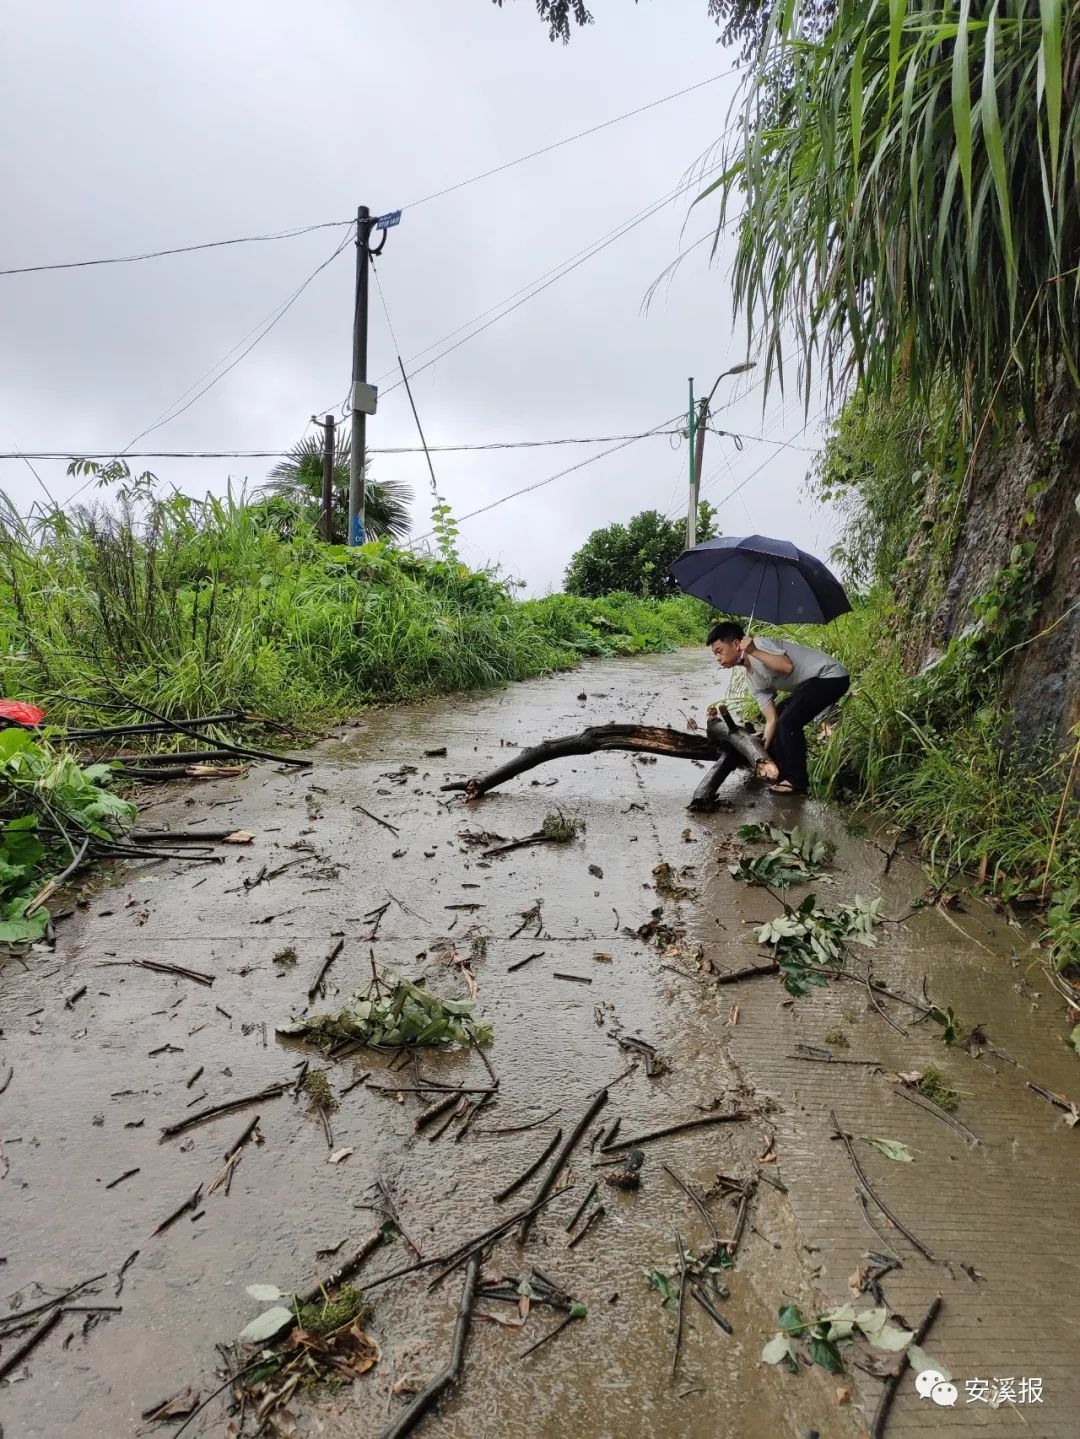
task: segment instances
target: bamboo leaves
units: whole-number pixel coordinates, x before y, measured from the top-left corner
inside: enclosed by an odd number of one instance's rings
[[[1029,402],[1045,370],[1062,357],[1075,377],[1080,326],[1080,222],[1076,202],[1080,163],[1080,87],[1067,83],[1066,69],[1080,44],[1080,6],[1045,0],[845,0],[822,34],[802,34],[799,11],[773,24],[770,41],[747,80],[748,94],[717,187],[723,215],[734,196],[745,197],[733,273],[734,288],[766,361],[766,383],[783,383],[778,360],[782,336],[795,327],[801,387],[808,403],[813,373],[823,371],[830,393],[847,388],[853,372],[871,388],[888,394],[900,373],[924,399],[948,378],[971,415],[1012,376]]]

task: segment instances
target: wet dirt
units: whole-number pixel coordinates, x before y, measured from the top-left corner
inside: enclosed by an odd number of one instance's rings
[[[817,1312],[849,1299],[848,1275],[885,1242],[866,1225],[844,1148],[830,1138],[829,1109],[849,1132],[904,1141],[915,1162],[895,1165],[862,1144],[859,1159],[878,1192],[936,1257],[931,1264],[893,1230],[887,1232],[904,1265],[884,1282],[889,1301],[914,1327],[938,1291],[945,1302],[926,1349],[952,1372],[960,1399],[943,1410],[903,1381],[888,1428],[893,1438],[957,1430],[1050,1439],[1078,1433],[1075,1145],[1080,1139],[1026,1082],[1077,1095],[1076,1060],[1061,1043],[1060,1004],[1031,961],[1027,938],[978,906],[886,927],[873,957],[878,978],[916,994],[925,974],[934,1000],[986,1029],[991,1049],[974,1058],[885,1000],[899,1035],[855,985],[838,983],[792,1003],[775,978],[755,978],[716,992],[660,966],[687,964],[629,936],[659,903],[652,868],[666,860],[697,897],[664,905],[719,969],[759,959],[751,923],[776,914],[776,901],[728,876],[731,836],[745,819],[810,822],[839,845],[827,902],[880,894],[894,916],[926,887],[923,873],[899,855],[884,876],[881,850],[849,834],[839,813],[769,798],[747,782],[728,782],[729,809],[694,817],[684,807],[702,773],[686,762],[604,754],[543,766],[468,808],[438,786],[504,762],[508,748],[611,719],[676,724],[716,695],[716,677],[696,654],[598,664],[501,692],[376,713],[317,749],[304,775],[259,766],[246,779],[172,793],[143,814],[154,827],[237,824],[256,840],[215,867],[155,863],[95,893],[87,913],[62,924],[55,952],[4,965],[0,991],[1,1138],[0,1287],[26,1304],[104,1271],[94,1302],[123,1306],[84,1333],[85,1315],[70,1315],[0,1389],[0,1423],[13,1436],[133,1435],[147,1406],[191,1383],[206,1396],[216,1385],[217,1353],[258,1311],[246,1284],[303,1290],[378,1226],[370,1185],[389,1183],[406,1229],[427,1255],[447,1250],[529,1199],[536,1180],[501,1207],[492,1198],[609,1084],[609,1101],[569,1165],[573,1187],[539,1217],[523,1252],[511,1237],[486,1262],[486,1276],[518,1275],[535,1264],[588,1306],[588,1315],[528,1359],[518,1355],[555,1321],[536,1307],[521,1331],[475,1319],[462,1382],[424,1426],[435,1435],[732,1436],[865,1435],[880,1385],[860,1373],[842,1381],[814,1367],[795,1378],[759,1363],[781,1303]],[[500,1092],[461,1141],[414,1130],[421,1097],[353,1087],[331,1118],[334,1144],[354,1152],[332,1165],[323,1128],[303,1098],[287,1094],[163,1141],[160,1130],[199,1109],[294,1079],[305,1056],[339,1092],[369,1068],[374,1082],[412,1084],[409,1069],[386,1075],[392,1056],[364,1053],[334,1064],[274,1035],[274,1025],[304,1012],[308,987],[338,937],[345,945],[326,975],[326,1008],[367,984],[372,958],[451,997],[466,995],[465,977],[446,956],[468,959],[496,1039],[488,1051]],[[460,1279],[430,1293],[423,1275],[375,1289],[371,1331],[382,1357],[371,1373],[333,1398],[297,1405],[298,1431],[345,1439],[374,1437],[447,1359]],[[691,1250],[705,1245],[706,1227],[662,1163],[705,1189],[722,1173],[759,1181],[723,1308],[732,1336],[688,1303],[681,1361],[672,1377],[675,1318],[644,1274],[676,1264],[676,1231]],[[961,1095],[959,1115],[985,1142],[975,1147],[895,1094],[881,1071],[790,1058],[839,1029],[885,1072],[938,1064]],[[701,1113],[716,1101],[754,1117],[648,1143],[639,1191],[609,1189],[588,1145],[600,1123],[622,1118],[621,1138]],[[483,859],[462,830],[526,836],[557,806],[586,825],[578,840]],[[1041,1378],[1042,1403],[969,1403],[964,1380]],[[475,1055],[424,1053],[425,1077],[487,1084]],[[607,1212],[574,1249],[567,1249],[566,1222],[596,1177]],[[257,1112],[262,1143],[246,1145],[229,1190],[205,1196],[227,1150]],[[652,1080],[611,1035],[617,1028],[655,1044],[671,1068]],[[213,973],[213,987],[122,965],[140,957]],[[413,1259],[401,1239],[368,1261],[368,1280]],[[225,1410],[219,1398],[184,1433],[224,1434]],[[160,1235],[152,1231],[202,1184],[201,1202]],[[717,1196],[710,1206],[722,1234],[734,1223],[734,1204]],[[557,1110],[528,1132],[494,1134]],[[389,900],[374,940],[367,915]],[[300,860],[248,889],[242,881]],[[540,918],[509,939],[538,901]]]

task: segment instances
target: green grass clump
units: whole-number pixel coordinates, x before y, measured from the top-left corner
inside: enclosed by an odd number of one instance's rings
[[[952,1112],[957,1109],[959,1102],[958,1094],[949,1085],[945,1074],[933,1065],[929,1065],[923,1071],[915,1086],[918,1091],[946,1112]]]
[[[302,1086],[310,1101],[313,1108],[330,1113],[338,1107],[338,1101],[331,1088],[326,1071],[322,1070],[309,1070],[305,1075]]]
[[[369,1318],[371,1312],[362,1292],[350,1283],[341,1285],[331,1298],[320,1304],[305,1304],[298,1310],[300,1327],[308,1333],[316,1335],[327,1335],[346,1325],[356,1321],[363,1323]]]
[[[574,840],[584,826],[582,822],[576,819],[568,817],[560,810],[552,810],[544,818],[540,831],[547,840],[558,843],[568,843]]]

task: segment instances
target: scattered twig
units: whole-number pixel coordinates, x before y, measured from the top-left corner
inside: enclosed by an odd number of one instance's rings
[[[748,1120],[754,1116],[745,1110],[719,1114],[712,1114],[680,1122],[615,1142],[604,1147],[604,1153],[638,1146],[643,1143],[666,1136],[718,1123]]]
[[[557,1150],[536,1195],[532,1211],[522,1218],[518,1231],[518,1240],[523,1243],[528,1235],[538,1205],[548,1197],[567,1160],[584,1132],[608,1099],[608,1092],[605,1087],[594,1097],[583,1115]]]
[[[419,1246],[410,1236],[404,1226],[390,1186],[381,1178],[377,1178],[375,1186],[381,1198],[385,1212],[392,1221],[402,1236],[408,1246],[415,1254],[418,1259],[422,1259],[423,1255]]]
[[[606,1206],[601,1202],[591,1211],[579,1231],[571,1237],[567,1245],[567,1249],[572,1249],[583,1240],[592,1227],[606,1212]]]
[[[201,1183],[194,1193],[159,1225],[152,1233],[151,1237],[155,1237],[165,1232],[180,1218],[186,1213],[195,1210],[202,1196],[203,1187]]]
[[[662,1167],[683,1191],[695,1206],[704,1219],[709,1230],[714,1252],[720,1247],[719,1235],[714,1222],[700,1197],[688,1184],[684,1183],[667,1164],[663,1162]]]
[[[342,937],[335,944],[322,962],[313,982],[308,991],[308,1000],[310,1004],[317,996],[323,992],[323,982],[329,969],[344,947],[345,941]]]
[[[1077,1113],[1078,1106],[1068,1100],[1063,1096],[1052,1092],[1035,1083],[1028,1081],[1027,1087],[1056,1107],[1066,1112]]]
[[[449,1363],[445,1369],[427,1384],[383,1434],[380,1439],[401,1439],[413,1430],[422,1417],[435,1406],[445,1391],[453,1386],[459,1378],[472,1316],[472,1310],[480,1269],[480,1255],[473,1255],[469,1260],[459,1304]]]
[[[686,1257],[681,1237],[676,1230],[675,1235],[679,1257],[680,1276],[677,1313],[675,1341],[671,1372],[671,1378],[674,1382],[681,1352],[684,1321],[684,1307],[685,1295],[688,1279],[688,1270]]]
[[[529,955],[523,959],[516,962],[507,967],[507,973],[512,973],[522,968],[534,960],[544,956],[546,952],[540,951]]]
[[[285,1093],[290,1086],[285,1083],[276,1083],[257,1093],[210,1107],[162,1129],[161,1134],[162,1139],[173,1137],[197,1125],[256,1104],[279,1097]]]
[[[562,972],[555,971],[551,977],[561,980],[591,985],[593,981],[591,978]]]
[[[486,1128],[478,1130],[477,1134],[492,1135],[504,1135],[525,1132],[539,1126],[561,1113],[562,1105],[542,1117],[525,1124],[494,1128]]]
[[[37,1305],[19,1310],[0,1317],[0,1334],[24,1323],[27,1319],[50,1310],[79,1294],[94,1284],[107,1277],[106,1272],[79,1283],[58,1295]]]
[[[102,962],[96,967],[136,967],[152,971],[178,976],[208,987],[213,984],[216,976],[200,971],[161,961],[145,959],[133,959],[131,960],[109,961]]]
[[[724,985],[736,982],[743,979],[778,974],[780,968],[778,962],[762,965],[751,965],[738,970],[715,976],[711,976],[707,982],[719,985]]]
[[[495,1203],[502,1203],[531,1179],[549,1157],[562,1139],[563,1131],[560,1126],[555,1132],[552,1138],[537,1159],[530,1164],[524,1172],[493,1196]]]
[[[890,1410],[901,1382],[911,1363],[906,1349],[899,1356],[893,1370],[886,1379],[870,1429],[870,1439],[881,1439],[884,1434]],[[914,1345],[921,1346],[934,1323],[942,1306],[943,1299],[940,1293],[932,1303],[926,1315],[919,1326],[912,1341]]]
[[[14,1071],[13,1065],[9,1065],[9,1070],[2,1084],[0,1084],[0,1095],[2,1095],[6,1090],[12,1079]]]
[[[830,1118],[834,1128],[835,1137],[840,1138],[844,1146],[858,1181],[867,1195],[881,1211],[923,1256],[930,1262],[937,1262],[931,1251],[917,1238],[911,1232],[879,1198],[867,1179],[848,1135],[839,1125],[834,1111],[830,1111]]]
[[[893,1093],[931,1114],[945,1123],[970,1142],[980,1146],[985,1143],[965,1123],[949,1113],[920,1092],[891,1086]]]
[[[57,1308],[36,1326],[27,1339],[13,1351],[0,1361],[0,1379],[4,1378],[24,1360],[37,1346],[61,1321],[65,1312],[63,1308]]]
[[[386,1237],[380,1228],[368,1237],[354,1254],[329,1274],[320,1280],[304,1294],[298,1297],[300,1306],[319,1303],[324,1300],[327,1293],[337,1289],[360,1270],[369,1256],[386,1243]]]
[[[362,813],[374,822],[389,831],[397,837],[400,834],[398,828],[377,816],[358,803],[357,804],[352,807]]]
[[[141,1169],[137,1167],[129,1170],[123,1173],[117,1178],[110,1182],[105,1187],[107,1190],[115,1188],[126,1180],[140,1173]]]
[[[87,985],[84,984],[73,992],[64,1002],[65,1009],[72,1009],[77,1001],[87,993]]]
[[[137,1248],[124,1261],[117,1273],[114,1291],[114,1297],[118,1297],[123,1289],[124,1277],[127,1270],[134,1262],[138,1257],[140,1252]]]
[[[204,1072],[204,1066],[200,1066],[186,1082],[185,1088],[191,1089],[195,1083]]]
[[[690,1292],[692,1296],[726,1334],[732,1335],[734,1331],[730,1322],[713,1305],[700,1285],[696,1283],[691,1283]]]
[[[517,1357],[522,1360],[553,1339],[580,1316],[576,1314],[569,1313],[545,1335],[520,1354]]]
[[[415,1128],[418,1132],[424,1129],[449,1110],[453,1109],[461,1098],[463,1091],[459,1090],[452,1090],[441,1099],[424,1110],[416,1117]]]
[[[569,1233],[572,1232],[592,1198],[596,1195],[598,1188],[598,1181],[594,1181],[591,1187],[588,1191],[565,1228],[565,1232]]]

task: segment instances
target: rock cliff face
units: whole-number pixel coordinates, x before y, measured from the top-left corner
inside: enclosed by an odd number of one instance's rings
[[[1080,442],[1080,400],[1073,389],[1061,385],[1048,396],[1040,412],[1038,436],[1021,427],[976,462],[963,514],[937,599],[923,609],[923,626],[917,626],[907,658],[915,669],[932,660],[945,644],[972,623],[971,601],[989,590],[997,573],[1008,566],[1014,545],[1025,540],[1034,543],[1036,614],[1026,629],[1031,642],[1018,649],[1008,662],[1007,688],[1021,732],[1031,737],[1052,736],[1063,741],[1069,729],[1080,721]],[[944,516],[933,513],[937,500],[929,498],[926,519],[940,522]],[[916,567],[908,591],[927,579]]]

